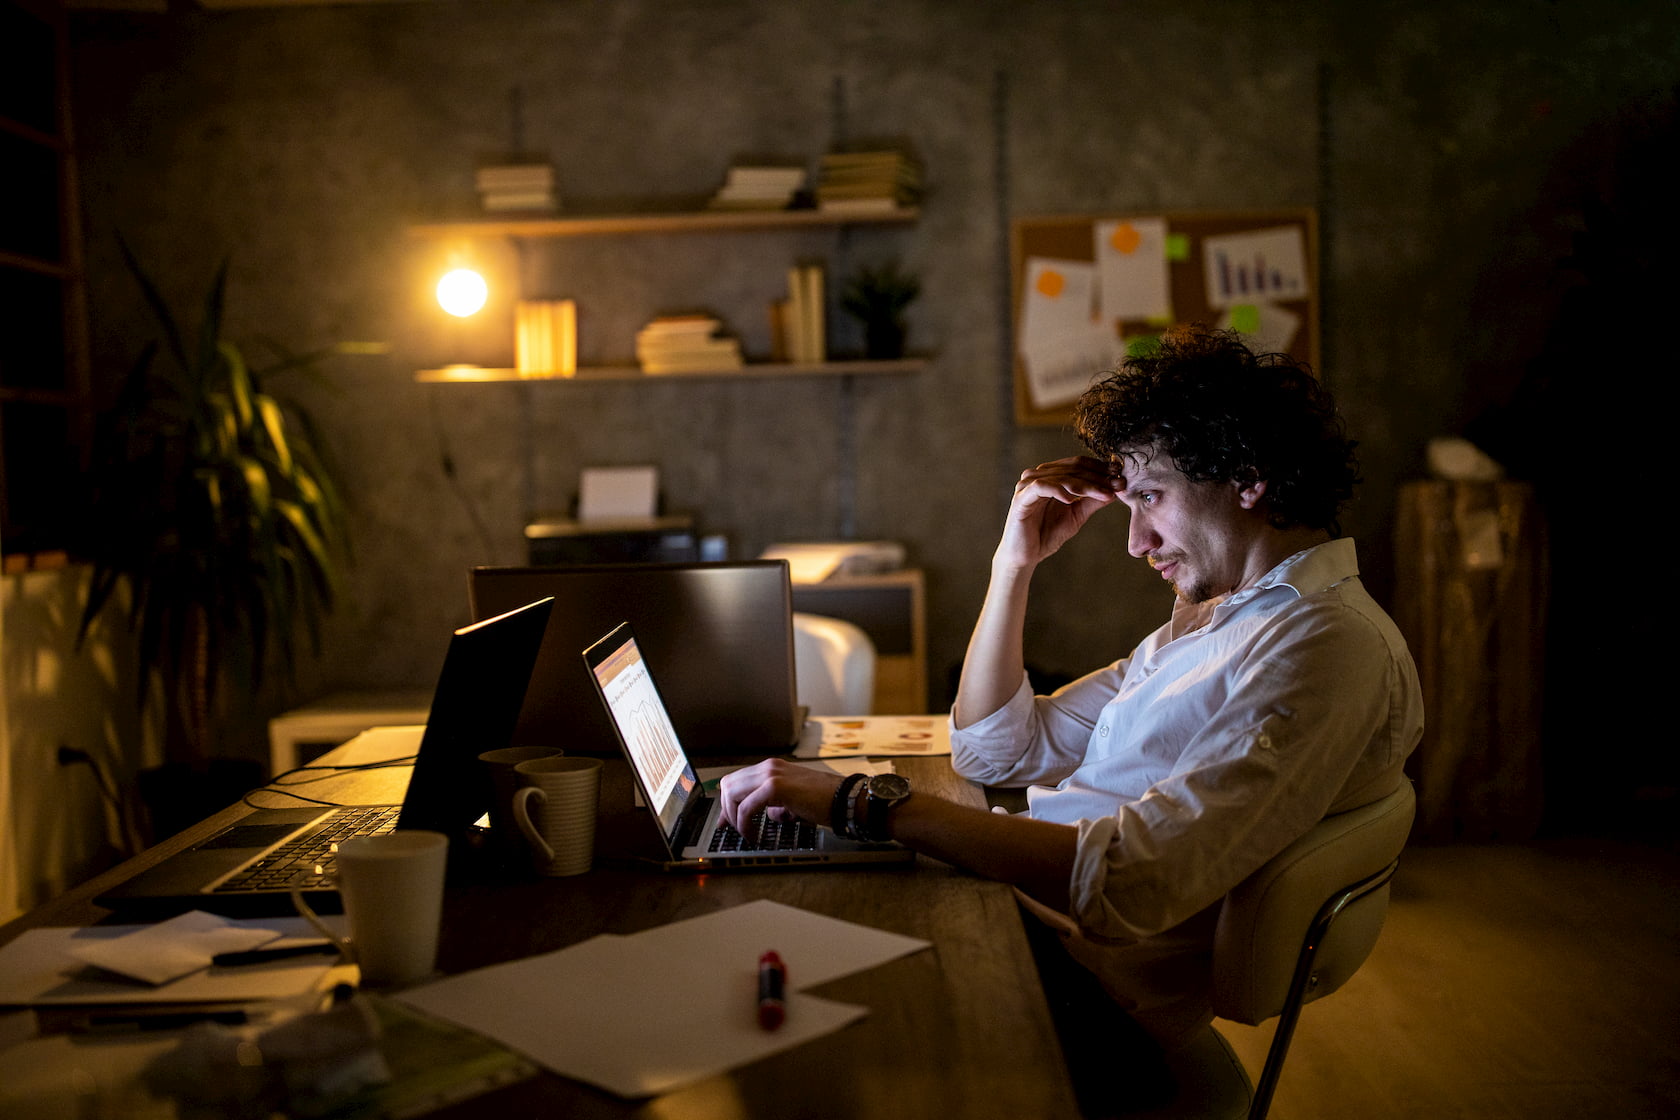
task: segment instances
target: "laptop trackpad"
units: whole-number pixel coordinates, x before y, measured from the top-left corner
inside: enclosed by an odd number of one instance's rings
[[[300,823],[279,823],[258,825],[237,825],[198,846],[196,850],[208,850],[238,848],[264,848],[280,842],[298,830]]]

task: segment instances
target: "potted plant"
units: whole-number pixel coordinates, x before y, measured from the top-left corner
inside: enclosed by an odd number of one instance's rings
[[[889,360],[903,357],[907,330],[904,314],[906,307],[919,295],[920,285],[916,277],[901,270],[895,260],[881,265],[862,268],[843,285],[840,298],[841,307],[862,322],[865,332],[865,353],[869,359]]]
[[[227,263],[220,265],[205,300],[196,338],[189,339],[125,242],[120,248],[155,320],[159,337],[146,345],[123,380],[114,407],[100,418],[92,476],[94,524],[99,528],[85,547],[92,569],[80,627],[81,638],[120,588],[125,589],[128,627],[136,635],[142,710],[156,681],[167,703],[166,750],[172,775],[155,781],[156,788],[205,786],[214,754],[214,718],[233,689],[254,696],[270,663],[290,670],[301,632],[318,642],[320,623],[332,606],[347,556],[345,510],[307,414],[264,391],[261,379],[286,369],[309,366],[325,354],[286,359],[260,374],[249,367],[241,350],[221,335]],[[168,835],[154,799],[149,797],[155,835]],[[191,823],[198,806],[183,806],[178,824]]]

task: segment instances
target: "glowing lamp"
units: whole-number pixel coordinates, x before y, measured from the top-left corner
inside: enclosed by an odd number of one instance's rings
[[[488,288],[484,279],[478,272],[465,268],[458,268],[449,272],[440,279],[436,291],[439,304],[449,314],[459,317],[471,316],[482,308],[487,300]]]

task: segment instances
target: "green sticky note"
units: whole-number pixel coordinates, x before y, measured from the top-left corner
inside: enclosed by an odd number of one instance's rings
[[[1180,233],[1169,233],[1165,239],[1165,253],[1167,261],[1176,262],[1188,261],[1190,254],[1188,235]]]
[[[1159,351],[1160,345],[1159,337],[1155,335],[1141,335],[1126,340],[1126,353],[1128,357],[1137,358],[1145,358],[1153,355]]]
[[[1240,333],[1252,334],[1258,331],[1260,324],[1259,308],[1254,305],[1248,304],[1238,304],[1231,307],[1231,328]]]

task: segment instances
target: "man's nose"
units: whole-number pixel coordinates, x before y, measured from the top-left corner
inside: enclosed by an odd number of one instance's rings
[[[1131,518],[1128,533],[1128,551],[1133,557],[1142,558],[1159,548],[1161,540],[1148,524],[1146,519],[1134,512]]]

